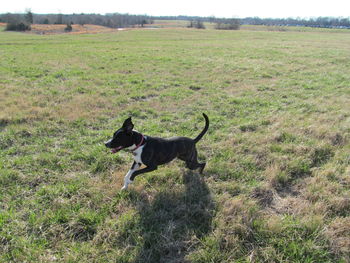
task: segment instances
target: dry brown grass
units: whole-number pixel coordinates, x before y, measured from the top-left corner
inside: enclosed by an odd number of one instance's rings
[[[29,33],[42,34],[59,34],[63,33],[70,34],[88,34],[105,33],[109,33],[118,32],[118,29],[110,28],[102,26],[96,25],[87,24],[83,25],[75,24],[77,25],[72,25],[73,30],[70,32],[65,32],[65,28],[68,26],[64,24],[47,25],[45,24],[34,24],[31,26],[32,30],[27,32]]]
[[[336,253],[343,253],[346,257],[347,263],[349,259],[350,261],[350,217],[346,217],[342,218],[337,218],[332,221],[325,229],[324,231],[325,235],[329,238],[331,246]]]

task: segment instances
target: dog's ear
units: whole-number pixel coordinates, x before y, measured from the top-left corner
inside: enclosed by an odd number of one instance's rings
[[[123,126],[122,126],[124,130],[128,133],[131,133],[133,129],[134,126],[132,122],[131,117],[130,117],[124,121]]]

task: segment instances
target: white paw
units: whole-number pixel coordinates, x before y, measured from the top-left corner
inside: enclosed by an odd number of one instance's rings
[[[129,178],[125,178],[124,185],[121,189],[122,190],[127,190],[128,189],[128,185],[132,183],[133,181],[132,182]]]

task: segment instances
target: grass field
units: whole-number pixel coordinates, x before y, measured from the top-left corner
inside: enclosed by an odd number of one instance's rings
[[[97,35],[56,35],[44,36],[0,31],[0,262],[215,262],[349,262],[350,258],[350,37],[349,31],[296,32],[191,30],[187,29],[160,29],[156,30],[137,30]],[[127,192],[120,192],[124,176],[132,162],[132,156],[124,151],[113,156],[103,145],[128,116],[132,116],[136,129],[147,135],[167,137],[177,135],[195,137],[205,124],[201,112],[208,113],[211,128],[198,145],[200,159],[208,162],[203,176],[187,170],[182,162],[176,161],[144,176],[139,176]]]

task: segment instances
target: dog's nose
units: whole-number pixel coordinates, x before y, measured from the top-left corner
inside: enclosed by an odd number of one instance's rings
[[[109,148],[110,144],[110,141],[108,141],[104,143],[107,148]]]

